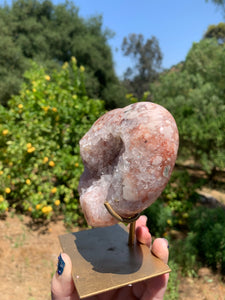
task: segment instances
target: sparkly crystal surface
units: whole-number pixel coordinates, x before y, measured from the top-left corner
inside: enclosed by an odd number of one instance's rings
[[[159,196],[167,184],[172,172],[175,162],[177,154],[179,142],[179,137],[176,123],[172,115],[163,107],[154,103],[148,102],[139,102],[123,108],[110,111],[98,119],[80,141],[80,152],[85,168],[84,172],[81,176],[79,186],[80,202],[86,218],[89,225],[96,226],[106,226],[115,224],[117,221],[109,214],[104,206],[106,200],[121,217],[129,217],[140,212],[152,204]]]

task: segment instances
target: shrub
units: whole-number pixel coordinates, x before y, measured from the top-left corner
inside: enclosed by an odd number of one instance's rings
[[[104,111],[103,101],[90,99],[86,96],[84,82],[84,68],[78,68],[75,58],[71,58],[71,64],[65,63],[59,72],[54,72],[51,77],[47,74],[44,69],[33,63],[31,69],[25,73],[25,82],[18,96],[14,96],[9,102],[9,108],[0,107],[0,196],[2,200],[0,204],[0,210],[5,211],[9,205],[30,212],[32,216],[36,218],[45,216],[50,217],[53,211],[63,211],[68,217],[68,221],[79,219],[80,212],[77,197],[77,190],[79,178],[82,172],[83,168],[79,152],[79,141],[92,124]]]
[[[197,276],[197,271],[201,264],[198,259],[197,252],[198,252],[195,246],[194,241],[195,236],[192,232],[188,232],[188,233],[186,237],[182,239],[172,240],[169,237],[171,246],[170,249],[170,258],[173,262],[179,266],[179,271],[180,269],[182,275],[185,276],[193,277]]]
[[[202,265],[210,266],[213,270],[218,270],[225,275],[225,211],[223,207],[211,208],[200,206],[197,201],[198,197],[195,191],[201,182],[194,184],[191,181],[188,174],[184,171],[175,171],[172,176],[170,181],[166,188],[158,200],[143,212],[148,216],[148,226],[152,234],[158,237],[166,237],[170,243],[170,256],[173,262],[178,265],[183,275],[196,276],[198,268]]]
[[[198,207],[191,210],[188,225],[188,235],[182,240],[173,241],[170,253],[172,258],[181,268],[183,275],[195,276],[198,268],[201,264],[211,267],[214,271],[219,270],[224,276],[225,272],[225,234],[224,230],[225,224],[225,213],[224,209],[219,207],[217,208],[210,209],[206,207]]]
[[[198,257],[202,262],[211,267],[215,270],[220,270],[222,274],[225,274],[225,230],[224,232],[225,224],[225,213],[224,209],[219,207],[211,209],[203,207],[199,207],[193,211],[190,215],[189,226],[190,230],[193,234],[193,244],[197,250]]]
[[[190,176],[187,171],[179,170],[174,170],[170,180],[165,189],[157,201],[144,211],[144,214],[148,216],[148,225],[151,231],[151,233],[157,236],[167,235],[172,228],[179,229],[187,229],[187,226],[189,218],[189,214],[193,209],[195,204],[198,197],[196,190],[197,187],[201,186],[202,182],[201,180],[193,184],[190,179]]]
[[[145,210],[144,214],[148,216],[148,226],[152,234],[158,237],[164,236],[169,240],[170,246],[170,258],[173,264],[180,269],[182,275],[195,276],[199,266],[198,259],[198,250],[194,243],[195,239],[195,233],[191,231],[189,224],[190,222],[190,217],[195,209],[198,197],[196,190],[203,182],[200,180],[194,183],[191,180],[190,176],[187,171],[179,170],[174,170],[174,171],[168,184],[158,200]],[[172,283],[172,287],[175,295],[176,287]]]
[[[156,102],[166,107],[173,115],[177,123],[180,135],[179,160],[192,159],[205,170],[208,174],[212,175],[216,168],[223,170],[225,167],[225,141],[224,137],[225,123],[225,104],[224,91],[225,83],[224,79],[225,65],[225,44],[219,46],[216,40],[207,39],[198,43],[194,43],[188,54],[184,63],[181,63],[167,71],[162,73],[158,81],[151,85],[152,96]]]
[[[147,225],[149,228],[151,233],[155,236],[160,237],[163,235],[165,235],[170,225],[171,225],[169,220],[172,220],[172,212],[171,208],[164,203],[163,203],[162,199],[159,199],[149,207],[143,212],[148,218]]]

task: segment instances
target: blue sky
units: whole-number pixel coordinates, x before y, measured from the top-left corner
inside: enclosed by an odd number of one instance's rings
[[[124,37],[131,33],[142,34],[147,39],[153,35],[157,37],[163,56],[162,68],[168,68],[177,63],[184,60],[193,42],[198,42],[202,37],[208,26],[212,24],[217,24],[224,21],[224,16],[221,9],[209,1],[201,0],[72,0],[79,9],[79,16],[87,18],[97,15],[103,15],[103,28],[110,28],[116,35],[108,41],[112,49],[115,68],[117,75],[121,77],[128,66],[132,66],[132,62],[129,58],[122,56],[121,45]],[[56,4],[66,2],[63,0],[51,0]],[[7,3],[11,3],[12,0],[6,0]],[[4,3],[5,0],[0,0],[0,3]]]
[[[90,17],[99,14],[103,16],[103,26],[109,28],[115,33],[115,37],[108,41],[111,47],[112,47],[116,73],[121,77],[128,66],[132,65],[132,61],[122,55],[121,46],[123,38],[131,33],[143,34],[146,39],[153,35],[157,37],[163,56],[163,60],[162,67],[167,68],[185,59],[188,52],[191,47],[193,42],[198,42],[202,37],[207,28],[211,24],[217,24],[224,21],[222,10],[209,1],[207,4],[205,0],[113,0],[74,0],[74,4],[79,7],[79,13],[81,17]]]

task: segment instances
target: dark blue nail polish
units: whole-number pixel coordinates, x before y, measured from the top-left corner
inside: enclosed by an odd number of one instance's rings
[[[65,263],[61,255],[61,253],[58,258],[57,271],[58,275],[62,275],[63,271],[64,271]]]
[[[166,238],[162,238],[166,241],[167,245],[168,250],[169,248],[169,243],[167,239]]]

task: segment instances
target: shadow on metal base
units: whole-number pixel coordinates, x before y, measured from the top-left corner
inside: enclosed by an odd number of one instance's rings
[[[147,246],[136,243],[132,246],[128,246],[128,233],[127,228],[123,225],[116,225],[108,227],[91,229],[59,236],[60,243],[63,251],[69,255],[71,259],[73,268],[72,273],[74,282],[76,286],[79,295],[81,299],[86,297],[91,296],[145,280],[171,271],[170,268],[152,254]]]

